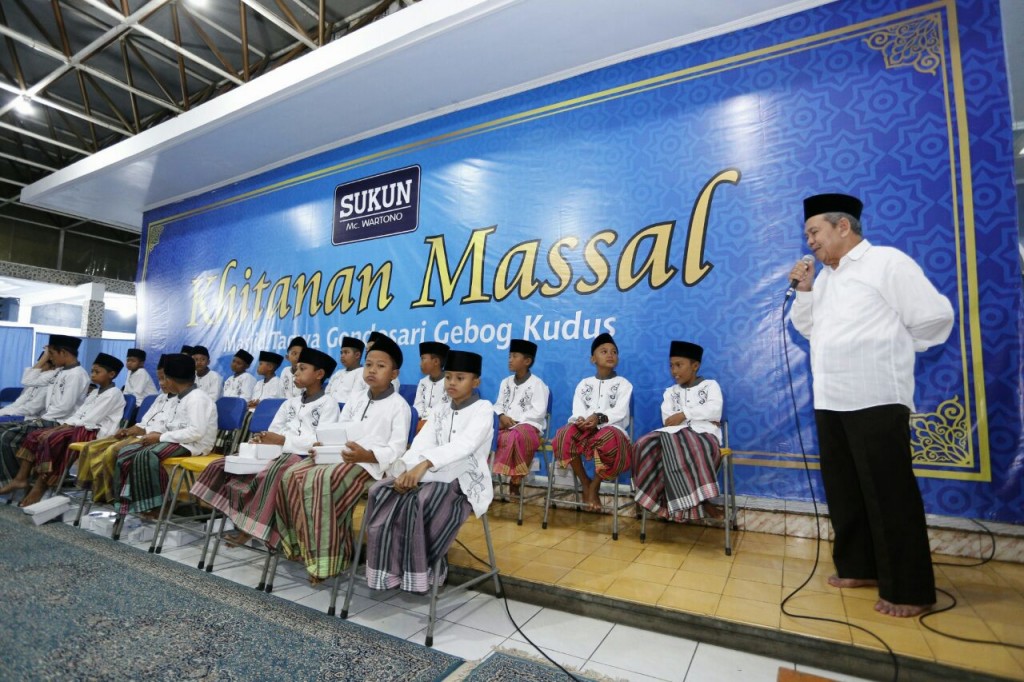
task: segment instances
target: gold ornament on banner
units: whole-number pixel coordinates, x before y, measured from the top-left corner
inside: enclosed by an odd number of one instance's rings
[[[969,448],[969,434],[967,426],[966,411],[958,395],[941,403],[935,412],[912,414],[910,420],[912,432],[912,456],[914,464],[944,465],[948,467],[973,468],[974,460]]]
[[[919,72],[934,75],[941,62],[942,46],[942,29],[940,15],[936,13],[888,26],[872,33],[865,39],[865,43],[871,48],[881,52],[885,61],[885,66],[889,69],[906,66],[911,66]]]

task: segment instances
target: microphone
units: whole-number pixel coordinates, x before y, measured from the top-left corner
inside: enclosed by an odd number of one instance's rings
[[[791,279],[789,283],[789,287],[786,294],[787,298],[793,294],[798,283],[798,279]],[[809,266],[813,264],[814,258],[811,254],[806,254],[801,257],[800,261],[805,264]]]

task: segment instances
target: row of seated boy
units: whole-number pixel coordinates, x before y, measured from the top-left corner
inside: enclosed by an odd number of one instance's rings
[[[369,530],[368,581],[372,587],[425,591],[435,577],[429,573],[435,559],[444,556],[468,513],[484,514],[493,496],[487,464],[495,412],[500,428],[493,472],[512,476],[514,486],[527,473],[546,426],[548,388],[530,371],[538,348],[529,341],[513,340],[509,356],[510,375],[500,385],[497,406],[476,397],[483,359],[430,341],[420,346],[424,375],[416,394],[417,409],[424,417],[411,447],[405,451],[411,413],[394,389],[403,356],[394,341],[378,333],[367,346],[366,367],[359,368],[362,341],[345,338],[342,359],[356,360],[337,376],[356,374],[366,388],[347,396],[344,412],[324,387],[338,363],[296,338],[289,346],[290,382],[299,393],[285,400],[267,432],[253,434],[253,441],[281,444],[285,454],[257,476],[226,476],[222,462],[209,466],[191,492],[230,516],[238,532],[231,540],[239,544],[254,536],[304,563],[314,583],[344,570],[352,550],[352,512],[367,483],[374,482],[366,515]],[[124,511],[148,512],[161,504],[167,476],[159,462],[167,457],[208,452],[216,429],[216,407],[198,386],[198,366],[193,353],[163,356],[157,372],[164,392],[136,426],[85,446],[79,466],[79,484],[92,487],[97,500],[116,498]],[[662,409],[665,427],[640,439],[636,446],[637,501],[657,515],[676,520],[702,517],[706,500],[718,494],[715,476],[722,399],[717,384],[697,377],[702,350],[694,344],[672,342],[669,364],[676,383],[666,391]],[[553,448],[561,464],[571,466],[584,483],[584,498],[593,510],[599,509],[598,486],[629,468],[634,449],[626,436],[632,385],[614,372],[618,359],[615,342],[607,333],[595,339],[590,353],[596,374],[581,381],[574,395],[572,418],[556,435]],[[346,446],[343,465],[317,465],[314,444],[316,427],[338,421],[361,425]],[[183,395],[207,406],[188,419],[200,438],[183,444],[173,419]],[[596,475],[592,480],[582,466],[582,458],[594,458]],[[359,348],[355,358],[345,358],[346,350]],[[260,363],[276,360],[265,351]]]

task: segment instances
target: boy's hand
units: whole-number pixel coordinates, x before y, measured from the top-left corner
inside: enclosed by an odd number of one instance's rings
[[[587,431],[591,431],[596,429],[598,425],[598,418],[596,414],[593,414],[578,423],[580,429]]]
[[[499,430],[506,430],[515,426],[518,422],[504,414],[499,416]]]
[[[428,459],[400,475],[396,480],[394,486],[395,490],[402,494],[413,490],[417,488],[426,471],[432,467],[432,463]]]
[[[666,426],[675,426],[683,423],[687,420],[685,413],[680,412],[671,415],[665,419],[664,424]]]
[[[157,432],[149,432],[142,437],[141,442],[146,445],[151,445],[156,443],[160,441],[161,433]]]
[[[342,458],[344,462],[349,464],[363,462],[378,462],[373,452],[364,448],[355,441],[350,441],[346,443],[346,449],[342,451]]]

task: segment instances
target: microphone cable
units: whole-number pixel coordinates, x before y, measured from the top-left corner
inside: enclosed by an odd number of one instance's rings
[[[814,511],[815,525],[815,556],[812,568],[806,579],[783,599],[780,605],[782,613],[792,618],[834,623],[858,629],[874,638],[885,648],[893,663],[893,682],[898,682],[900,669],[899,661],[894,651],[883,638],[865,627],[842,620],[820,616],[802,615],[790,612],[786,608],[787,603],[808,584],[817,571],[820,559],[821,539],[820,517],[805,447],[803,440],[798,406],[789,356],[788,338],[786,324],[786,305],[792,295],[792,287],[787,292],[782,304],[780,316],[784,355],[790,396],[803,465]]]

